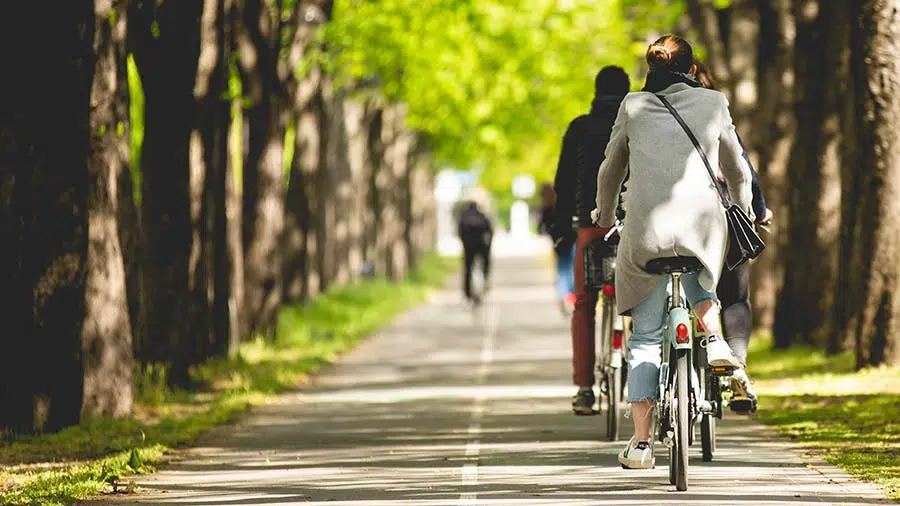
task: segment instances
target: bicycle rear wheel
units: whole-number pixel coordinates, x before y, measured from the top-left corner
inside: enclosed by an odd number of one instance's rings
[[[618,441],[620,405],[622,394],[622,386],[621,367],[615,367],[613,359],[613,340],[615,312],[615,304],[612,298],[601,294],[601,316],[599,324],[600,339],[598,344],[600,348],[598,369],[602,372],[602,380],[605,384],[606,432],[607,440],[612,441]]]
[[[689,388],[689,358],[690,350],[677,350],[675,395],[676,399],[676,419],[674,453],[675,463],[675,481],[676,489],[680,491],[687,491],[688,483],[688,460],[690,421]]]
[[[705,385],[704,392],[704,397],[710,404],[712,412],[703,415],[701,421],[701,434],[702,458],[704,462],[712,461],[716,447],[716,413],[721,402],[721,395],[718,385],[719,377],[710,374],[706,369],[705,360],[700,363],[701,384]]]
[[[609,392],[607,396],[607,437],[609,441],[617,441],[619,436],[619,420],[622,391],[622,368],[609,368],[607,375],[607,383],[609,387]]]

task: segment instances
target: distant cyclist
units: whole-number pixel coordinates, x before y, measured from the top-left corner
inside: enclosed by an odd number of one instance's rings
[[[472,271],[475,260],[479,258],[485,284],[483,288],[487,287],[490,269],[491,246],[493,237],[493,226],[489,217],[481,210],[476,202],[470,201],[464,204],[458,219],[458,234],[463,246],[464,254],[464,283],[463,288],[465,296],[471,303],[480,303],[480,294],[475,294],[472,289]]]
[[[633,330],[629,343],[628,401],[631,405],[634,434],[617,458],[625,468],[640,469],[653,467],[654,461],[650,442],[652,411],[658,396],[659,369],[667,300],[667,277],[646,272],[645,267],[650,260],[678,255],[698,258],[704,265],[704,270],[683,275],[682,280],[685,295],[708,332],[707,356],[711,365],[741,367],[722,335],[716,289],[724,262],[727,238],[727,225],[724,210],[704,164],[684,131],[657,95],[665,97],[683,116],[714,166],[720,167],[733,200],[751,215],[751,175],[733,125],[726,98],[719,92],[702,88],[694,77],[696,70],[691,46],[681,37],[667,34],[650,45],[646,54],[649,70],[643,90],[627,95],[619,110],[598,176],[597,225],[607,228],[614,224],[620,185],[628,174],[627,214],[618,249],[615,281],[618,313],[632,315]]]

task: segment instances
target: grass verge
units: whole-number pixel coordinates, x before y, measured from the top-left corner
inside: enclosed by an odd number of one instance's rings
[[[759,420],[774,427],[778,432],[791,438],[806,450],[843,469],[857,478],[877,484],[894,500],[900,500],[900,367],[886,367],[855,370],[852,352],[831,356],[818,349],[807,347],[797,347],[787,350],[771,350],[771,339],[759,338],[753,344],[748,359],[760,398]]]
[[[269,396],[297,388],[312,374],[376,330],[390,323],[398,313],[423,300],[429,291],[442,286],[457,261],[432,255],[424,259],[419,270],[403,282],[394,283],[384,280],[372,280],[335,289],[304,305],[289,306],[281,309],[275,342],[256,341],[243,344],[235,359],[215,360],[196,369],[193,376],[204,386],[199,392],[174,392],[142,388],[133,418],[120,420],[102,419],[89,421],[54,434],[23,438],[0,447],[0,505],[65,505],[80,499],[129,486],[121,481],[126,475],[153,472],[155,466],[172,457],[174,449],[188,444],[203,432],[231,420],[249,407],[264,403]]]

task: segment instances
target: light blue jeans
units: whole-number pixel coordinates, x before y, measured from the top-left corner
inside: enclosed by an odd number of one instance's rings
[[[666,320],[669,277],[667,276],[643,301],[632,309],[632,318],[633,332],[629,339],[628,362],[628,403],[647,399],[658,400],[659,370],[664,326]],[[718,301],[715,293],[707,291],[698,283],[698,272],[682,275],[681,282],[683,293],[691,307],[708,300]]]

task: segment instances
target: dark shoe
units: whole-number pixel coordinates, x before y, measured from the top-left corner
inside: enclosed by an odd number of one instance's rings
[[[572,402],[572,408],[575,415],[583,416],[594,415],[595,413],[593,406],[596,400],[592,388],[588,387],[581,387],[573,397]]]

